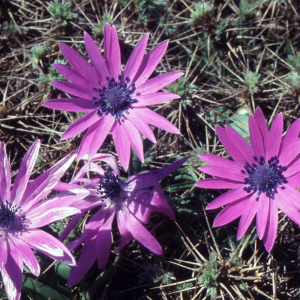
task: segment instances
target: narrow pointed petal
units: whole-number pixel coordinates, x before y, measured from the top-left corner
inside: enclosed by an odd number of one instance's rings
[[[200,188],[217,189],[234,189],[238,188],[241,184],[240,182],[234,182],[229,180],[216,178],[207,178],[209,179],[201,180],[194,185]]]
[[[264,141],[268,141],[269,139],[269,134],[268,127],[266,123],[265,118],[261,109],[258,107],[255,112],[254,117],[260,130]]]
[[[246,198],[248,199],[233,202],[227,205],[218,215],[215,219],[213,227],[222,226],[229,223],[234,220],[240,217],[244,211],[244,207],[249,203],[250,199],[251,198]]]
[[[86,240],[81,252],[79,259],[76,266],[74,267],[73,268],[70,274],[68,282],[68,286],[70,287],[74,285],[79,282],[92,266],[94,262],[95,262],[97,257],[96,248],[96,236],[93,237],[93,238]]]
[[[7,260],[8,254],[8,246],[6,237],[1,236],[0,239],[0,254],[1,252],[0,259],[0,272],[2,269],[5,265]]]
[[[123,166],[125,170],[127,170],[129,165],[130,153],[130,143],[126,133],[124,135],[124,126],[118,122],[116,122],[113,127],[112,129],[112,133],[113,139],[115,145],[116,151]]]
[[[209,204],[208,205],[206,208],[208,210],[215,209],[235,201],[245,199],[250,197],[251,195],[244,191],[243,186],[239,186],[239,187],[235,189],[225,193],[218,197]]]
[[[130,143],[137,154],[138,157],[143,164],[144,161],[144,154],[143,143],[140,135],[138,131],[129,121],[125,120],[122,125],[126,131],[126,133]]]
[[[62,110],[70,112],[90,112],[88,111],[93,110],[97,107],[94,103],[83,98],[59,98],[57,99],[53,99],[49,100],[43,104],[43,106],[57,110]]]
[[[155,77],[148,80],[144,83],[138,86],[135,91],[136,93],[140,93],[142,95],[153,93],[154,93],[160,90],[184,75],[184,73],[180,72],[170,72]]]
[[[109,75],[109,72],[106,65],[104,61],[101,53],[98,47],[94,41],[91,37],[87,32],[84,32],[84,35],[85,47],[89,57],[90,58],[92,63],[97,70],[99,75],[99,81],[101,85],[105,84],[106,82],[106,77],[110,76]]]
[[[18,256],[16,252],[9,252],[9,253],[5,267],[1,270],[2,278],[5,290],[9,299],[12,300],[19,300],[21,296],[22,284],[23,263],[22,259]]]
[[[9,161],[6,152],[6,146],[4,142],[1,142],[0,145],[0,200],[2,201],[6,201],[10,202],[11,196],[10,198],[11,178],[11,174]]]
[[[87,100],[94,101],[93,98],[98,98],[99,94],[99,92],[84,86],[69,82],[56,80],[51,82],[51,85],[64,92],[78,97],[83,98]]]
[[[300,151],[300,138],[299,138],[294,142],[293,142],[286,147],[284,152],[281,150],[279,157],[279,163],[283,166],[287,166],[292,163],[292,164],[295,163],[298,158],[296,158],[298,155]]]
[[[89,151],[89,155],[92,159],[102,145],[104,141],[111,129],[114,123],[116,122],[114,117],[109,114],[102,117],[98,123],[97,121],[98,126],[93,137],[92,143],[90,145]]]
[[[19,206],[20,201],[21,201],[33,169],[37,158],[40,146],[40,140],[36,140],[29,149],[24,157],[16,177],[14,183],[11,193],[11,201],[13,201],[16,206]]]
[[[224,158],[216,155],[210,154],[199,154],[199,158],[213,166],[226,167],[229,169],[235,169],[244,170],[244,165],[236,162],[229,159]]]
[[[286,154],[287,150],[291,144],[294,144],[297,140],[299,136],[300,126],[300,119],[297,119],[289,128],[284,136],[282,140],[280,152],[279,157],[280,158]]]
[[[283,117],[281,113],[276,116],[276,117],[272,123],[270,130],[270,142],[266,152],[266,161],[270,159],[271,157],[276,156],[278,157],[281,144],[283,129]]]
[[[296,188],[300,187],[300,172],[297,173],[289,177],[288,178],[288,185],[294,188]]]
[[[292,176],[298,173],[300,169],[300,157],[297,157],[293,162],[287,169],[287,170],[283,172],[283,174],[287,179],[291,176]]]
[[[266,250],[270,252],[273,247],[276,237],[277,233],[278,223],[278,210],[277,206],[274,201],[270,201],[270,206],[268,222],[266,228],[265,234],[263,239]]]
[[[78,183],[84,176],[87,172],[95,172],[101,175],[103,175],[105,171],[104,170],[102,167],[92,162],[87,162],[76,174],[72,182],[73,183]]]
[[[281,194],[280,198],[282,197],[286,197],[286,201],[287,199],[289,203],[289,205],[291,205],[297,209],[300,210],[300,194],[299,190],[296,189],[292,187],[288,184],[286,185],[285,186],[285,190],[283,191],[280,189],[278,189],[280,196]],[[287,195],[289,196],[285,196],[286,195]]]
[[[137,87],[142,84],[149,78],[164,55],[166,51],[168,45],[168,41],[164,41],[151,50],[149,53],[145,55],[140,66],[139,70],[138,70],[134,80],[135,84]]]
[[[144,122],[143,118],[141,118],[139,114],[133,109],[132,111],[131,109],[129,116],[128,114],[127,118],[143,135],[148,138],[151,142],[156,143],[156,139],[154,135],[152,130],[148,124]]]
[[[141,64],[146,48],[149,36],[147,33],[138,43],[131,54],[124,68],[122,78],[124,81],[128,76],[130,80],[128,83],[129,84],[131,83],[135,76]]]
[[[256,214],[258,206],[258,202],[255,195],[253,195],[250,199],[250,201],[244,206],[244,210],[242,215],[240,221],[237,234],[237,239],[240,239],[245,233],[251,224]]]
[[[75,50],[68,46],[64,44],[60,44],[60,48],[63,54],[68,61],[77,72],[88,81],[96,83],[97,81],[93,67]]]
[[[149,172],[145,172],[133,175],[125,181],[126,185],[126,190],[128,191],[132,191],[137,189],[141,189],[159,184],[159,180],[153,172],[153,171]]]
[[[266,228],[269,216],[269,201],[273,201],[273,200],[266,196],[265,193],[262,193],[259,198],[258,203],[257,213],[256,218],[256,222],[257,232],[259,239],[262,239],[264,235]]]
[[[58,261],[68,265],[74,266],[76,263],[72,255],[68,249],[64,245],[51,235],[41,230],[37,229],[32,229],[25,232],[18,238],[23,241],[29,245],[33,248]]]
[[[130,233],[131,233],[134,238],[151,251],[156,254],[161,255],[162,253],[162,249],[160,245],[157,241],[144,227],[130,212],[127,207],[123,207],[125,208],[119,213],[119,218],[122,223],[122,226],[125,226]]]
[[[112,240],[111,231],[112,223],[114,219],[115,214],[114,211],[112,213],[106,220],[100,228],[97,235],[96,240],[96,248],[97,256],[98,268],[101,269],[105,267],[107,263],[109,257],[111,246]]]
[[[139,108],[135,108],[136,111],[145,122],[149,124],[169,132],[177,134],[180,134],[179,130],[171,123],[165,119],[165,118],[151,110],[147,108],[141,108],[143,107]]]
[[[250,115],[249,118],[249,129],[250,135],[251,145],[256,157],[259,158],[262,156],[265,157],[265,147],[263,138],[262,133],[256,121],[253,116]]]
[[[61,140],[65,140],[70,138],[80,133],[86,129],[91,126],[96,122],[99,121],[99,117],[97,113],[97,110],[95,110],[88,113],[79,119],[72,123],[64,133],[61,138]]]
[[[136,96],[136,98],[138,101],[138,102],[133,104],[133,107],[143,107],[145,106],[158,104],[171,100],[180,98],[181,97],[176,94],[167,92],[158,92],[154,93]]]
[[[77,223],[83,215],[83,213],[79,213],[75,215],[74,215],[71,220],[70,219],[66,227],[62,233],[59,238],[59,241],[63,242],[67,237],[72,230],[76,225]]]
[[[235,169],[237,168],[230,169],[230,173],[228,170],[228,167],[210,166],[203,166],[199,168],[202,172],[203,172],[210,175],[220,177],[224,179],[226,179],[238,182],[241,184],[244,182],[245,175],[243,173],[242,174],[240,169]]]
[[[118,211],[116,215],[117,217],[117,223],[118,227],[121,237],[121,241],[119,245],[114,251],[115,254],[118,254],[124,247],[126,245],[133,239],[133,237],[132,235],[124,225],[123,218],[123,214],[120,212],[122,211]]]

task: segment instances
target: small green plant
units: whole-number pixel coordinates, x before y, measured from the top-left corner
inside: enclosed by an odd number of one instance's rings
[[[247,73],[243,73],[244,75],[245,83],[248,87],[249,92],[252,94],[257,92],[258,88],[258,86],[260,75],[250,71],[245,72]]]
[[[55,1],[49,4],[47,8],[48,12],[53,16],[60,25],[65,26],[68,24],[68,21],[73,19],[77,17],[77,14],[70,12],[70,10],[72,3],[70,2],[60,3],[60,1],[59,0],[55,0]]]
[[[242,0],[239,5],[239,10],[238,25],[240,25],[244,22],[255,13],[255,9],[256,7],[259,3],[258,1],[248,0]]]
[[[103,14],[102,19],[93,29],[93,33],[96,35],[102,35],[103,33],[105,23],[112,23],[112,16],[109,14]]]
[[[213,13],[213,5],[211,4],[207,1],[201,1],[197,3],[194,8],[194,12],[191,15],[191,24],[195,24],[199,23],[204,16],[211,15],[212,17]]]
[[[215,32],[215,36],[216,34],[215,40],[220,40],[220,38],[221,34],[222,34],[229,24],[230,23],[230,19],[231,18],[227,17],[218,24],[216,29]]]
[[[297,56],[292,55],[288,55],[287,62],[290,66],[294,68],[299,74],[300,72],[300,52],[299,52],[295,55]]]
[[[8,22],[4,22],[3,24],[3,28],[4,32],[8,35],[12,34],[16,34],[25,35],[28,31],[28,29],[24,27],[18,26],[13,22],[11,20],[8,24]]]
[[[294,71],[291,71],[287,76],[286,78],[288,83],[296,90],[300,91],[300,74]]]
[[[31,56],[33,60],[37,65],[39,61],[40,60],[46,55],[47,51],[47,45],[45,44],[41,44],[43,45],[37,45],[31,48],[31,52],[32,52]]]
[[[51,65],[48,69],[48,75],[44,76],[40,76],[38,81],[39,85],[46,85],[48,90],[51,87],[50,82],[56,80],[66,80],[66,78],[62,75]],[[60,60],[58,59],[53,62],[55,63],[64,64],[66,63],[62,60]]]

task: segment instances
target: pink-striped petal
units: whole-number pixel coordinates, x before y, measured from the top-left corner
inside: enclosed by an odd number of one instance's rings
[[[59,241],[63,242],[67,237],[72,230],[76,225],[77,223],[83,215],[83,213],[79,213],[75,215],[74,215],[71,220],[70,219],[66,227],[62,233],[59,238]]]
[[[297,119],[289,128],[284,136],[282,140],[281,147],[280,151],[279,158],[281,158],[281,156],[285,156],[287,154],[287,150],[291,144],[294,144],[297,140],[299,136],[300,126],[300,119]]]
[[[257,213],[256,218],[256,222],[257,232],[259,239],[262,239],[264,235],[266,228],[269,216],[269,201],[274,201],[268,197],[267,197],[265,193],[262,193],[259,198],[258,203]]]
[[[298,155],[300,151],[300,138],[299,138],[294,142],[292,142],[286,147],[284,152],[281,150],[279,158],[279,163],[283,166],[288,166],[289,164],[293,164],[296,160],[296,158]]]
[[[250,115],[249,118],[249,128],[251,144],[253,151],[254,152],[256,157],[259,158],[262,156],[265,157],[265,146],[263,138],[262,133],[254,117]]]
[[[133,107],[143,107],[145,106],[158,104],[171,100],[180,98],[181,97],[176,94],[167,92],[158,92],[154,93],[136,96],[136,98],[138,101],[138,102],[133,104]]]
[[[217,189],[235,189],[242,185],[238,182],[234,182],[229,180],[217,178],[207,178],[209,179],[201,180],[194,185],[200,188]]]
[[[59,98],[57,99],[51,99],[44,103],[43,106],[57,110],[62,110],[70,112],[89,112],[90,110],[94,110],[97,106],[93,104],[94,103],[83,98]]]
[[[277,206],[273,200],[271,200],[269,204],[270,204],[269,215],[268,222],[266,228],[265,234],[263,239],[265,247],[267,251],[271,251],[271,248],[272,250],[276,238],[278,225],[278,210]]]
[[[266,161],[270,159],[271,157],[276,156],[278,157],[281,144],[283,129],[283,117],[281,113],[276,116],[276,117],[272,123],[270,130],[270,141],[269,146],[266,151]]]
[[[117,217],[117,223],[118,227],[121,237],[121,241],[119,245],[114,251],[115,254],[118,254],[124,247],[126,245],[133,239],[133,237],[132,235],[124,225],[123,219],[123,215],[121,211],[118,211],[116,215]]]
[[[0,200],[3,202],[7,201],[10,202],[11,200],[10,190],[11,186],[11,174],[9,161],[6,152],[6,146],[4,142],[1,142],[0,145]]]
[[[0,272],[5,265],[7,260],[8,254],[8,246],[6,237],[4,237],[3,234],[0,238],[0,254],[1,252],[0,259]]]
[[[216,155],[210,154],[199,154],[199,158],[213,166],[226,167],[231,170],[232,169],[241,170],[239,171],[244,170],[244,165],[236,162],[229,159],[224,158]]]
[[[234,168],[236,169],[230,169],[230,172],[228,168],[229,167],[209,166],[203,166],[199,168],[201,171],[207,174],[225,179],[231,180],[242,183],[244,182],[245,175],[241,172],[241,170]]]

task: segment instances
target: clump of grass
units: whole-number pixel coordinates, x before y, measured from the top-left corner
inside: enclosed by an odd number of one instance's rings
[[[47,51],[47,45],[45,44],[41,44],[43,45],[35,45],[35,46],[31,48],[31,56],[33,60],[37,65],[39,61],[40,60],[46,55]]]
[[[26,35],[28,31],[28,29],[24,27],[18,26],[13,22],[12,21],[8,22],[6,20],[3,24],[3,29],[6,34],[9,35],[13,34]]]
[[[218,24],[215,31],[215,35],[217,36],[215,38],[218,42],[220,39],[220,37],[224,31],[228,26],[230,22],[230,18],[228,17],[227,17]]]
[[[60,1],[59,0],[55,0],[55,1],[49,4],[47,8],[48,12],[52,15],[61,26],[65,26],[69,23],[67,22],[77,17],[77,14],[74,13],[70,11],[70,10],[72,3],[70,2],[60,3]]]
[[[294,71],[292,71],[287,75],[286,79],[287,81],[295,90],[300,91],[300,74]]]
[[[195,25],[200,22],[203,18],[204,17],[210,15],[208,16],[213,16],[214,6],[207,1],[201,1],[197,3],[194,8],[194,12],[191,15],[191,19],[190,23],[193,25]]]
[[[252,94],[257,92],[258,88],[258,86],[260,75],[250,71],[245,72],[247,73],[243,73],[244,75],[245,83],[248,87],[249,92]]]
[[[45,76],[40,76],[38,81],[39,85],[46,85],[48,90],[51,87],[50,82],[54,81],[55,80],[66,80],[66,78],[62,75],[51,65],[48,69],[48,74]],[[58,59],[53,62],[56,64],[64,64],[66,63],[62,60],[61,60]]]
[[[299,52],[295,55],[297,56],[292,55],[288,55],[287,62],[287,63],[299,73],[300,73],[300,52]]]
[[[104,14],[103,14],[102,18],[98,24],[93,28],[93,34],[98,35],[102,35],[104,30],[104,27],[105,23],[112,23],[112,19],[113,19],[111,15],[106,13]]]
[[[249,18],[255,13],[255,9],[256,7],[259,3],[258,1],[248,0],[242,0],[239,5],[239,12],[238,23],[239,25],[244,22]]]

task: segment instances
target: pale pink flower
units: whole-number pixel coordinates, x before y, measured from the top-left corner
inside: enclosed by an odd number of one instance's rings
[[[195,185],[202,188],[221,189],[233,189],[218,197],[208,205],[206,209],[214,209],[226,206],[218,215],[214,222],[214,226],[221,226],[228,223],[241,216],[237,234],[237,240],[243,236],[251,224],[255,216],[258,237],[263,240],[266,250],[270,251],[274,244],[277,233],[278,221],[278,208],[300,226],[300,192],[295,188],[300,187],[300,159],[298,155],[300,151],[300,141],[298,137],[300,128],[300,119],[296,120],[290,127],[283,138],[283,118],[282,113],[276,116],[269,131],[261,109],[257,108],[254,116],[249,116],[249,126],[251,145],[236,131],[228,125],[224,128],[216,126],[216,131],[220,140],[233,160],[227,159],[209,154],[199,154],[200,158],[211,165],[200,167],[200,171],[216,177],[200,181]]]
[[[61,197],[54,197],[42,202],[41,201],[52,189],[71,164],[76,156],[75,152],[71,153],[37,178],[33,180],[29,180],[37,158],[40,146],[40,141],[36,140],[27,152],[21,164],[11,190],[11,172],[4,141],[0,143],[0,270],[7,295],[10,300],[16,300],[20,299],[22,286],[23,263],[37,277],[40,273],[40,267],[38,261],[30,248],[35,249],[56,260],[72,266],[75,266],[75,261],[69,250],[58,240],[51,235],[39,229],[38,228],[79,212],[78,208],[67,207],[69,203],[74,201],[74,197],[80,198],[78,195],[66,193],[59,196]],[[84,198],[88,193],[86,192],[81,194]]]
[[[134,148],[140,160],[144,161],[143,143],[139,131],[155,144],[156,139],[149,125],[152,125],[175,134],[179,134],[178,129],[163,117],[149,109],[145,106],[157,104],[174,99],[180,98],[177,94],[166,92],[157,92],[184,74],[180,72],[171,72],[149,79],[167,49],[168,41],[163,42],[144,55],[149,35],[145,35],[136,46],[122,72],[121,63],[121,53],[116,28],[105,23],[104,30],[104,60],[98,47],[88,33],[84,33],[85,47],[93,66],[88,63],[84,58],[73,49],[64,44],[60,44],[61,51],[72,67],[66,65],[56,64],[52,65],[71,82],[53,80],[52,85],[65,92],[80,98],[69,98],[51,99],[43,105],[54,109],[72,112],[86,112],[87,114],[71,124],[62,136],[63,140],[68,139],[87,129],[79,148],[78,159],[82,158],[87,152],[92,158],[103,143],[107,135],[111,131],[115,146],[121,162],[126,170],[128,166],[130,157],[130,145]]]
[[[89,191],[90,195],[83,200],[75,203],[74,206],[81,209],[82,213],[74,216],[68,225],[60,240],[64,239],[86,211],[100,206],[100,209],[92,216],[87,224],[83,233],[79,238],[66,245],[72,251],[84,243],[79,260],[70,275],[68,284],[71,286],[77,283],[87,272],[97,259],[99,269],[104,268],[107,263],[111,247],[111,229],[113,220],[116,217],[121,239],[119,246],[115,251],[116,254],[128,243],[134,238],[154,253],[160,255],[162,254],[162,248],[158,242],[145,228],[141,223],[148,224],[151,212],[162,212],[167,215],[172,219],[175,219],[175,214],[168,204],[166,199],[163,195],[159,181],[181,166],[188,158],[184,158],[162,169],[134,175],[124,181],[120,180],[116,161],[111,157],[110,161],[107,159],[109,155],[103,154],[97,154],[94,158],[81,169],[70,184],[73,187],[80,182],[84,183],[83,187]],[[93,162],[99,160],[104,160],[109,163],[113,170],[105,172],[101,167]],[[66,183],[59,183],[55,189],[62,191],[69,189]],[[83,176],[89,171],[93,171],[99,175],[89,179]]]

